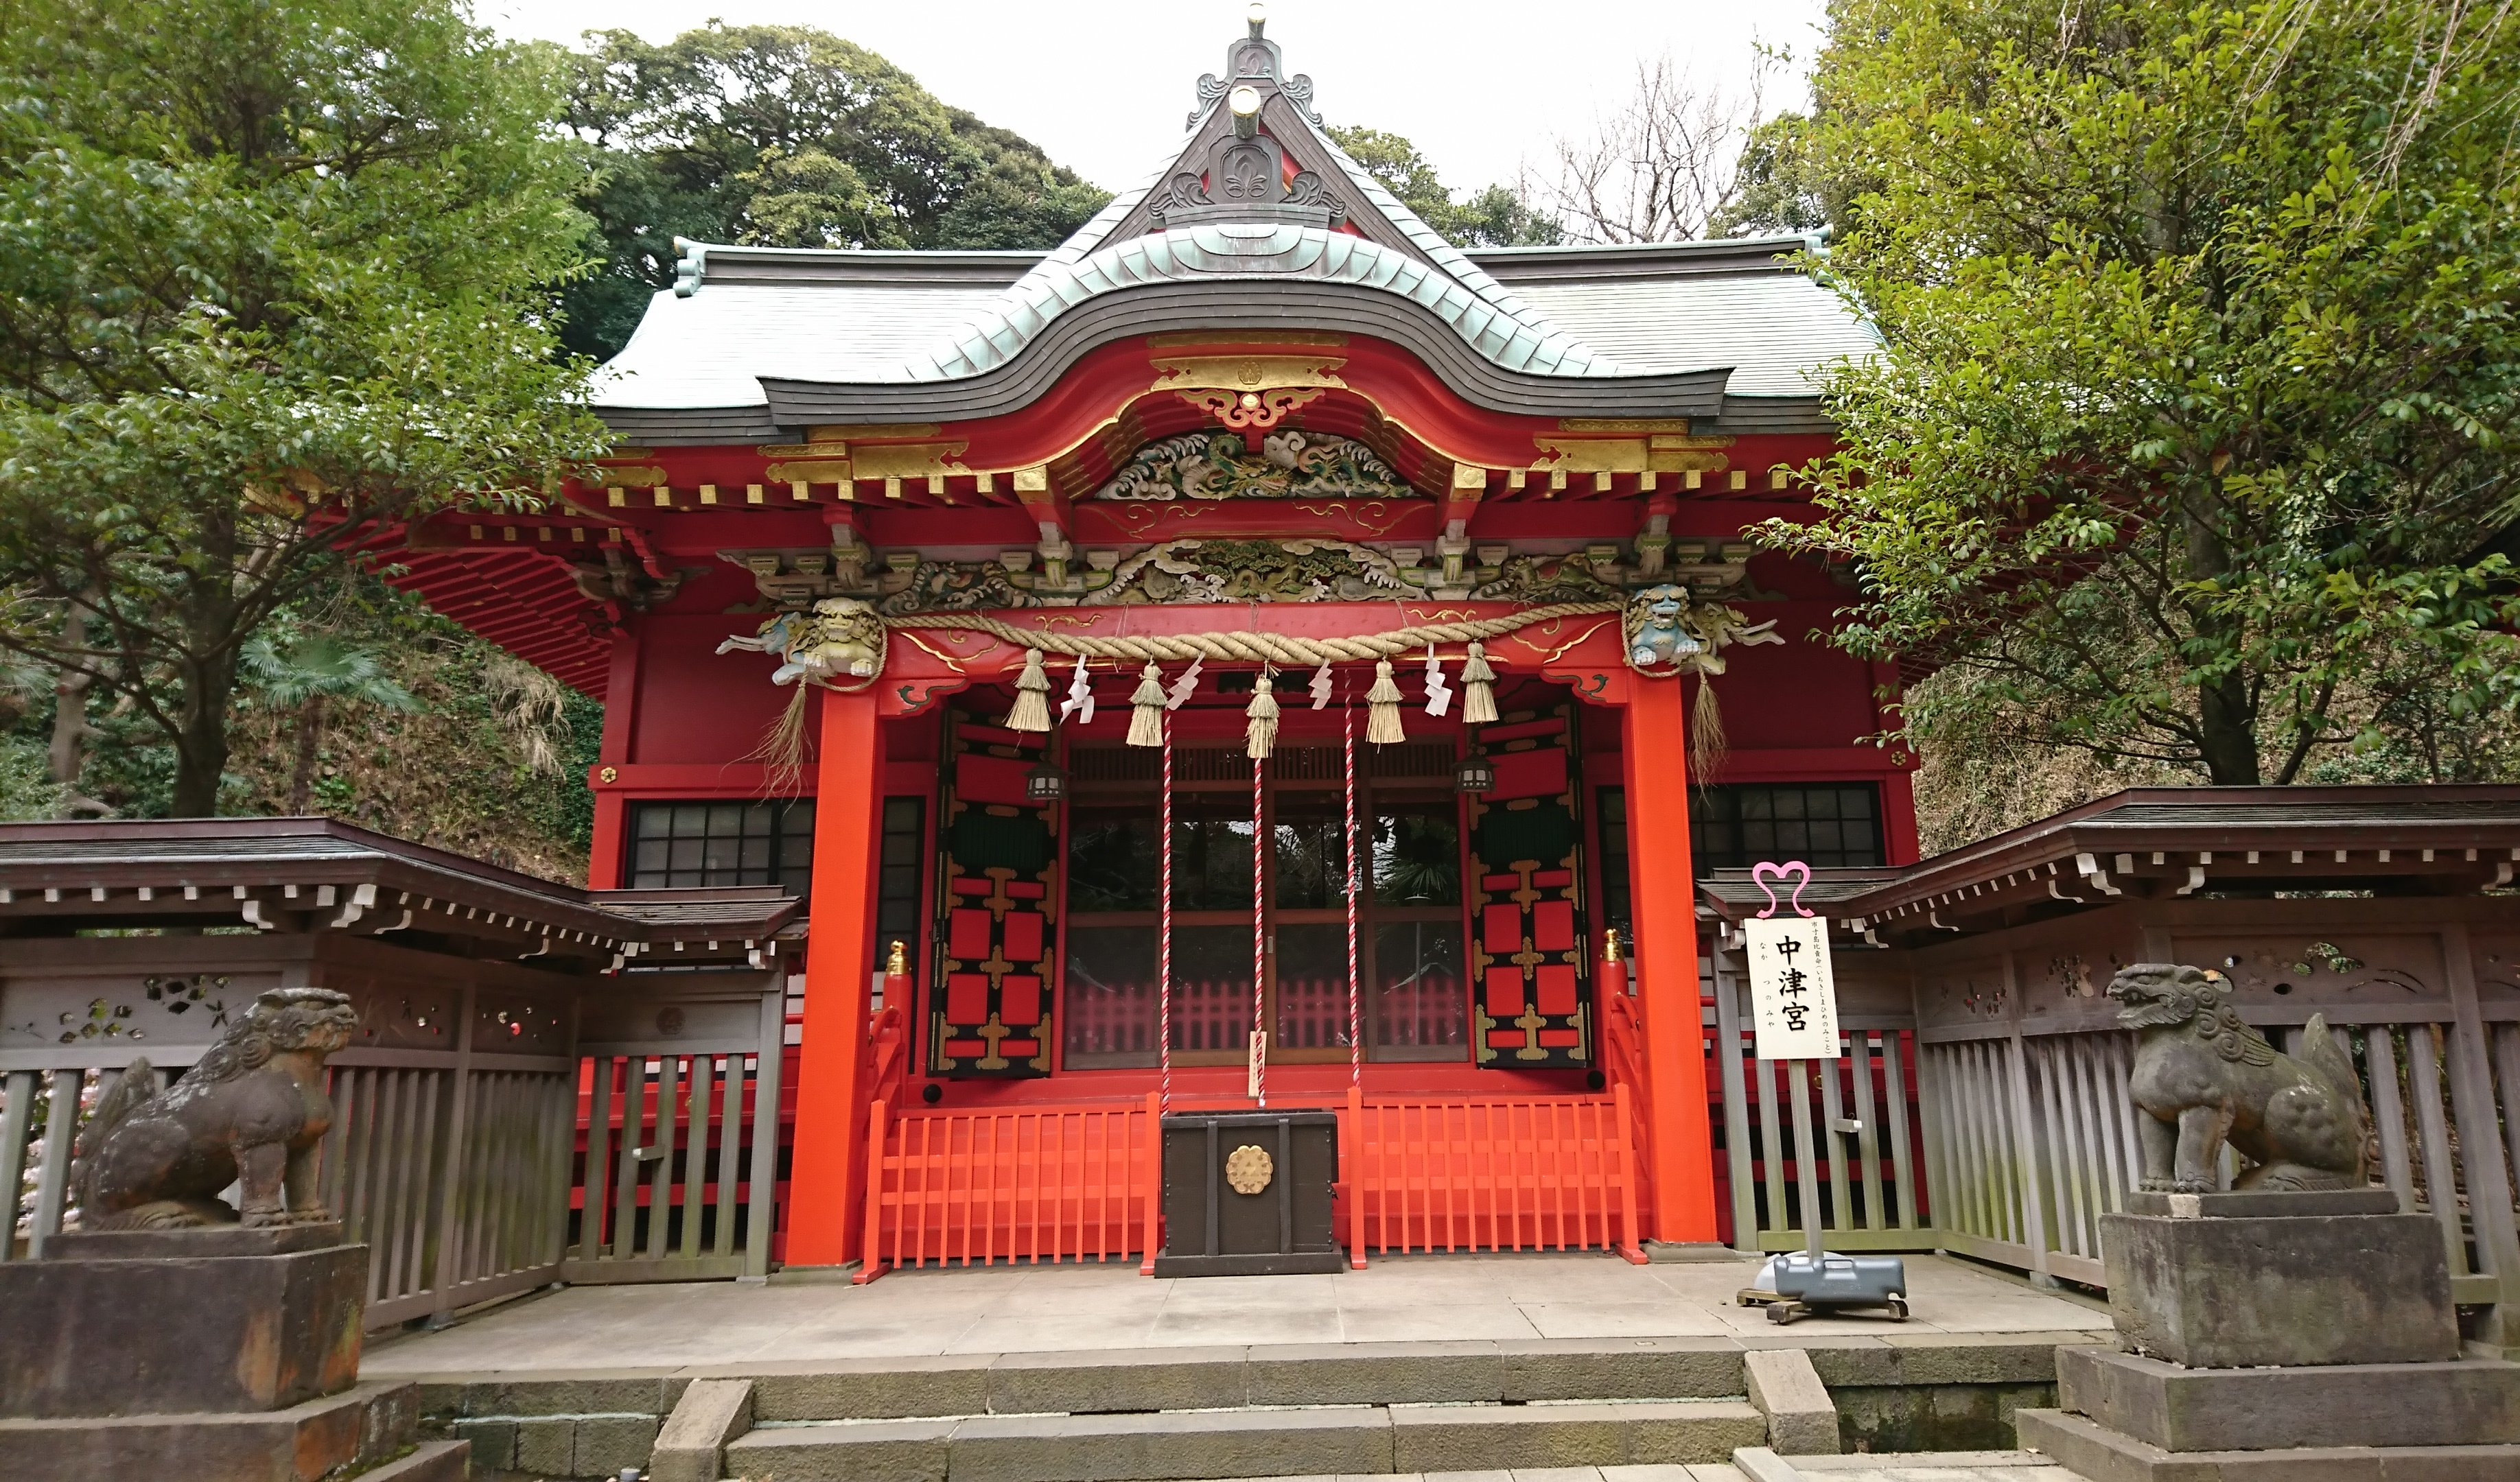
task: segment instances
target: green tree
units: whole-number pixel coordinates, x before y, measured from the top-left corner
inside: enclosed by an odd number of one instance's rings
[[[556,355],[552,287],[579,271],[583,219],[567,204],[576,170],[549,124],[560,104],[550,69],[472,26],[449,0],[25,0],[0,34],[0,648],[89,678],[128,723],[170,744],[174,813],[215,812],[243,647],[264,621],[339,568],[342,549],[451,504],[529,505],[608,439],[580,403],[584,367]]]
[[[559,53],[574,76],[563,119],[581,145],[586,180],[579,199],[598,225],[592,245],[604,269],[568,290],[569,344],[592,354],[609,354],[625,342],[651,293],[672,283],[675,236],[784,247],[916,248],[1047,248],[1063,240],[1111,199],[1021,137],[938,101],[907,73],[869,50],[809,26],[730,26],[715,21],[657,46],[624,30],[590,32],[583,53]]]
[[[410,692],[387,675],[380,655],[331,635],[311,633],[283,651],[266,633],[248,639],[241,651],[244,674],[265,706],[292,713],[293,759],[286,806],[291,815],[303,815],[309,807],[329,708],[336,703],[368,704],[404,712],[418,712],[422,705]]]
[[[1442,184],[1436,171],[1409,139],[1393,133],[1360,126],[1332,126],[1328,132],[1339,149],[1447,240],[1461,247],[1554,246],[1564,240],[1563,230],[1554,217],[1535,209],[1512,189],[1495,184],[1462,202]]]
[[[2520,156],[2513,151],[2520,20],[2399,0],[2336,7],[2108,0],[2057,10],[2024,0],[1839,0],[1820,65],[1808,179],[1868,182],[1845,204],[1846,233],[1819,266],[1881,331],[1882,353],[1838,371],[1828,387],[1843,451],[1818,468],[1818,523],[1762,527],[1780,544],[1855,562],[1863,583],[1840,643],[1943,671],[1911,698],[1906,720],[1928,743],[2063,745],[2226,784],[2295,781],[2315,755],[2406,745],[2408,728],[2510,714],[2516,676],[2509,562],[2478,553],[2514,508],[2510,436],[2520,402]]]

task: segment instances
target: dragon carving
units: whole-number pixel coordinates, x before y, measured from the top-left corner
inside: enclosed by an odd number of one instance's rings
[[[2140,1116],[2143,1190],[2179,1192],[2211,1192],[2221,1150],[2226,1142],[2256,1164],[2239,1175],[2234,1187],[2259,1190],[2358,1189],[2366,1182],[2363,1149],[2368,1119],[2349,1051],[2319,1013],[2308,1019],[2298,1058],[2277,1051],[2229,1005],[2230,980],[2189,966],[2137,963],[2117,973],[2105,991],[2122,1005],[2118,1020],[2139,1035],[2129,1091]]]
[[[267,990],[172,1087],[154,1094],[154,1072],[147,1059],[135,1059],[101,1100],[76,1143],[73,1178],[84,1230],[171,1229],[239,1223],[250,1227],[315,1224],[332,1219],[319,1188],[320,1146],[333,1122],[325,1085],[324,1058],[347,1045],[359,1021],[347,996],[321,988]],[[240,1208],[232,1208],[215,1195],[233,1182],[241,1187]]]

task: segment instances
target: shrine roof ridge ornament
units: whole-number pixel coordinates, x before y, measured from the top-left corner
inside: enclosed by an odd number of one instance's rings
[[[1539,376],[1603,378],[1636,375],[1537,316],[1475,292],[1458,277],[1364,239],[1318,226],[1226,221],[1176,228],[1104,247],[1072,263],[1046,261],[1008,291],[1006,304],[959,334],[952,344],[903,367],[902,380],[949,380],[977,375],[1007,363],[1060,314],[1096,296],[1145,285],[1228,279],[1295,280],[1357,286],[1408,299],[1437,315],[1465,343],[1502,369]]]

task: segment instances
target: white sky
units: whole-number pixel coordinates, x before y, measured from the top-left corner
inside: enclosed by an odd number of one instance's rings
[[[1442,6],[1369,0],[1272,0],[1268,34],[1282,46],[1287,71],[1311,74],[1326,121],[1382,128],[1411,137],[1456,192],[1512,180],[1526,162],[1539,169],[1557,135],[1584,133],[1596,110],[1625,97],[1639,62],[1669,55],[1703,84],[1737,87],[1756,40],[1791,49],[1797,77],[1770,90],[1771,108],[1801,103],[1800,75],[1817,46],[1824,0],[1772,0],[1755,6],[1701,0],[1461,0]],[[1220,68],[1228,43],[1243,31],[1243,0],[1100,0],[1082,5],[1012,4],[994,0],[474,0],[480,20],[507,35],[572,42],[588,27],[623,27],[659,42],[713,16],[734,23],[815,24],[882,54],[943,100],[1024,135],[1105,189],[1125,189],[1164,162],[1192,105],[1195,77]]]

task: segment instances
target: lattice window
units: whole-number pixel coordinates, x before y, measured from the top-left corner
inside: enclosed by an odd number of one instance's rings
[[[1801,860],[1815,866],[1874,867],[1884,860],[1878,786],[1868,783],[1726,785],[1691,789],[1689,806],[1694,865],[1699,874],[1720,868],[1746,868],[1760,861]]]
[[[631,865],[628,882],[631,888],[695,887],[776,884],[802,897],[810,890],[814,805],[811,800],[770,801],[639,801],[630,804]]]

